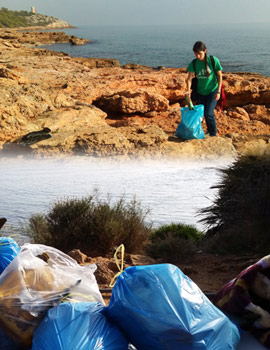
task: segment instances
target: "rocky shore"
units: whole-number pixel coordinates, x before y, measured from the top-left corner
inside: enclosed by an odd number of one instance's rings
[[[216,110],[218,137],[186,141],[175,138],[174,132],[181,119],[180,107],[184,105],[185,68],[153,68],[132,64],[121,66],[116,59],[106,59],[70,57],[66,54],[38,48],[37,45],[68,41],[72,45],[87,44],[87,40],[69,36],[62,32],[48,32],[9,30],[0,30],[0,82],[1,86],[0,99],[0,156],[15,155],[55,156],[60,154],[69,155],[113,156],[117,155],[134,156],[144,156],[210,158],[226,156],[233,157],[239,154],[270,154],[270,77],[265,77],[255,73],[223,73],[227,99],[227,106],[223,112]]]

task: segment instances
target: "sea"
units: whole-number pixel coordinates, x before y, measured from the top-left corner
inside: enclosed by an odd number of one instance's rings
[[[78,46],[68,44],[57,44],[42,46],[53,50],[68,53],[72,57],[86,57],[113,58],[119,60],[121,65],[132,63],[154,67],[186,67],[194,57],[192,49],[194,43],[199,40],[205,42],[209,53],[219,58],[224,72],[254,72],[270,77],[269,53],[270,41],[270,22],[267,23],[229,24],[182,25],[146,26],[80,26],[75,28],[63,30],[66,34],[88,39],[90,43],[86,45]]]
[[[0,217],[6,217],[8,221],[1,230],[2,235],[15,234],[17,238],[23,235],[32,215],[41,214],[47,214],[55,203],[60,200],[86,197],[97,192],[100,199],[105,201],[109,199],[113,202],[122,198],[128,203],[134,199],[140,204],[141,208],[146,215],[145,222],[151,225],[155,228],[172,223],[182,223],[192,225],[203,231],[206,227],[199,221],[203,218],[199,213],[200,209],[210,206],[217,194],[217,186],[222,178],[221,169],[230,165],[233,159],[204,161],[158,159],[128,159],[124,160],[87,157],[71,157],[67,158],[50,159],[14,158],[0,159]]]

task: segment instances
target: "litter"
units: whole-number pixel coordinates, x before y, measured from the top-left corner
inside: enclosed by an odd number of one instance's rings
[[[2,273],[12,260],[16,257],[20,250],[19,246],[12,238],[8,237],[0,237],[0,274]]]
[[[202,119],[203,121],[204,111],[204,106],[202,105],[195,105],[193,110],[188,107],[182,107],[181,110],[181,120],[176,130],[175,135],[176,136],[185,140],[194,139],[204,139],[205,135],[201,125]]]
[[[6,335],[2,329],[0,327],[0,349],[3,350],[19,350],[19,346],[10,338]]]
[[[33,333],[44,317],[49,309],[57,305],[64,300],[69,301],[98,301],[104,305],[104,302],[99,290],[94,274],[97,265],[91,265],[81,266],[69,256],[54,248],[42,245],[32,244],[27,243],[23,245],[17,257],[9,264],[0,277],[0,328],[16,342],[25,347],[31,347]]]
[[[112,291],[112,295],[108,309],[108,317],[119,326],[130,342],[139,350],[191,350],[234,349],[240,338],[238,329],[219,309],[215,307],[196,285],[175,266],[170,264],[160,264],[156,265],[127,267],[118,278]]]
[[[170,264],[163,264],[147,266],[134,266],[123,269],[124,248],[122,244],[116,251],[115,260],[120,252],[119,273],[115,276],[116,282],[112,290],[112,295],[108,308],[104,303],[94,275],[96,265],[80,266],[75,260],[58,250],[47,246],[27,243],[23,246],[11,256],[9,263],[0,276],[0,350],[18,350],[22,349],[41,350],[55,349],[60,350],[183,350],[243,350],[266,349],[249,333],[238,329],[236,325],[211,302],[196,285],[175,266]],[[267,256],[241,273],[237,278],[227,284],[222,291],[215,296],[215,300],[218,305],[223,296],[227,297],[226,292],[230,291],[229,303],[239,301],[243,305],[242,295],[248,296],[248,301],[254,303],[254,291],[270,292],[270,280],[264,278],[270,275],[270,256]],[[225,310],[244,330],[249,320],[258,321],[258,316],[246,319]],[[261,329],[267,339],[269,329]],[[244,282],[248,288],[243,290]],[[230,290],[233,285],[239,287]],[[260,288],[262,282],[267,284]],[[252,327],[251,332],[257,336]],[[262,323],[268,320],[261,318]],[[11,246],[15,243],[11,240]]]
[[[82,349],[85,350],[128,350],[128,341],[116,325],[108,321],[104,315],[105,307],[101,304],[96,302],[88,303],[90,302],[73,303],[67,302],[59,305],[49,310],[47,314],[35,332],[33,340],[32,350],[47,350],[51,349],[64,350]]]
[[[213,300],[214,303],[233,320],[238,323],[241,328],[253,334],[266,348],[270,348],[270,266],[270,254],[242,271],[238,276],[228,283],[218,292]]]

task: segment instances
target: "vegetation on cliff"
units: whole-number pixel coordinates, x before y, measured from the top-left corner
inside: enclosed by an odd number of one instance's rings
[[[270,215],[270,156],[243,156],[231,166],[222,170],[223,178],[219,186],[219,192],[212,206],[204,209],[200,212],[206,217],[201,220],[211,228],[206,235],[208,247],[215,251],[224,252],[257,252],[269,254],[270,234]]]
[[[3,28],[8,27],[6,28],[12,27],[29,26],[28,18],[33,14],[31,12],[23,11],[11,11],[6,8],[2,7],[0,11],[0,27]]]
[[[142,208],[141,204],[135,199],[128,202],[122,198],[114,202],[112,202],[109,196],[107,200],[100,200],[97,193],[96,193],[90,197],[61,200],[53,204],[53,205],[47,214],[40,214],[34,215],[30,218],[27,232],[32,242],[52,246],[65,251],[68,251],[76,248],[89,255],[112,255],[117,246],[124,244],[127,253],[141,253],[145,252],[156,259],[163,259],[171,262],[180,261],[187,261],[198,251],[203,234],[191,225],[177,224],[164,225],[157,229],[153,229],[147,218],[149,211]]]
[[[151,231],[151,224],[145,222],[148,211],[143,209],[140,204],[134,199],[128,202],[121,198],[113,203],[109,197],[107,200],[101,200],[96,192],[92,195],[84,198],[80,198],[61,200],[55,203],[46,215],[39,214],[31,217],[29,225],[28,232],[32,242],[42,244],[53,246],[59,249],[67,251],[77,248],[88,254],[95,255],[113,253],[114,249],[121,244],[124,244],[127,252],[140,252],[147,242]]]
[[[6,8],[2,7],[0,10],[0,28],[14,28],[18,27],[41,26],[47,26],[60,21],[58,19],[53,17],[26,11],[15,11],[9,10]],[[63,23],[63,27],[64,25],[64,21],[62,21]]]
[[[165,260],[169,259],[170,263],[186,261],[192,258],[199,249],[200,243],[204,236],[201,232],[197,230],[194,226],[190,225],[171,223],[173,224],[168,225],[164,225],[157,229],[153,231],[150,237],[150,243],[147,250],[148,254],[154,258],[161,258]]]

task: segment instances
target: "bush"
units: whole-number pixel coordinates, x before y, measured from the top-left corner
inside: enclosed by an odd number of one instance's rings
[[[30,218],[28,228],[28,235],[32,242],[49,245],[65,251],[77,248],[88,254],[94,255],[112,253],[115,248],[121,244],[124,244],[127,252],[131,253],[141,251],[147,242],[151,231],[151,224],[147,224],[145,221],[148,211],[143,209],[136,199],[127,202],[122,198],[112,204],[110,197],[106,201],[99,200],[97,193],[95,195],[79,199],[71,199],[61,200],[55,203],[46,215],[37,214]]]
[[[185,261],[191,258],[195,254],[198,249],[198,245],[202,238],[203,234],[197,230],[194,226],[182,224],[178,224],[172,223],[173,224],[162,226],[153,232],[150,237],[150,244],[147,250],[149,254],[154,258],[160,258],[167,261],[172,263],[176,262]]]
[[[31,12],[23,11],[13,11],[9,10],[6,8],[2,7],[0,10],[0,27],[6,27],[10,28],[14,27],[27,26],[30,24],[27,20],[32,14]]]
[[[201,211],[201,215],[205,216],[201,221],[207,225],[209,230],[206,235],[206,243],[208,247],[215,251],[228,252],[252,252],[269,253],[270,237],[270,218],[269,214],[270,210],[270,157],[261,156],[255,157],[242,157],[235,162],[231,167],[221,170],[223,174],[222,180],[219,186],[219,192],[212,206],[206,208]]]

